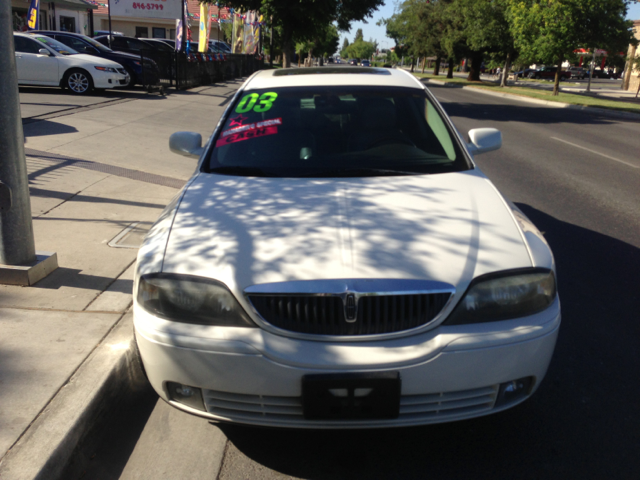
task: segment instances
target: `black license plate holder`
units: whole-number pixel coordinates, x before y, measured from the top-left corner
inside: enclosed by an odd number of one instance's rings
[[[334,374],[304,375],[302,379],[302,399],[304,418],[311,420],[390,419],[397,418],[399,414],[401,383],[399,372],[374,372],[372,373],[356,373]]]

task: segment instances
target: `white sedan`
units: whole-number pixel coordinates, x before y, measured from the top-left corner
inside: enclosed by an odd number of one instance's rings
[[[199,134],[178,132],[169,139],[172,151],[200,159],[197,171],[152,228],[139,252],[135,280],[134,322],[137,345],[150,382],[161,397],[178,409],[213,420],[267,426],[309,428],[362,428],[418,425],[459,420],[498,412],[526,400],[536,391],[545,375],[555,347],[561,319],[553,256],[543,236],[518,208],[503,197],[475,164],[472,156],[500,148],[503,137],[496,129],[473,129],[465,143],[433,95],[418,80],[403,70],[324,67],[260,71],[239,89],[205,147]]]
[[[95,89],[106,89],[128,84],[128,74],[122,66],[115,62],[90,55],[80,54],[69,47],[49,37],[43,35],[14,33],[15,58],[19,85],[28,85],[57,86],[68,89],[74,94],[85,94]]]

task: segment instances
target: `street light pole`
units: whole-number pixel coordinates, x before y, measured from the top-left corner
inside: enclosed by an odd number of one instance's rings
[[[24,151],[24,136],[22,126],[18,93],[17,74],[14,52],[11,11],[11,3],[2,1],[0,9],[0,183],[0,265],[22,265],[37,261],[32,222],[26,162]]]

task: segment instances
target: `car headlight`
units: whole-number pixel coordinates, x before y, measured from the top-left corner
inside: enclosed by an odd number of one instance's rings
[[[545,269],[527,269],[503,272],[481,276],[473,281],[461,301],[443,325],[456,325],[489,322],[519,318],[539,313],[549,307],[553,302],[556,296],[556,283],[553,271]]]
[[[117,73],[117,71],[116,69],[111,67],[95,66],[94,68],[98,70],[103,71],[115,73]]]
[[[224,284],[212,280],[194,276],[158,273],[145,275],[140,278],[138,283],[137,300],[139,305],[150,313],[165,319],[178,322],[203,325],[243,327],[257,327]]]

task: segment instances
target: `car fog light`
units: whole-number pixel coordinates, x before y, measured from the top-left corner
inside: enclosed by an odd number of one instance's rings
[[[525,399],[530,393],[534,382],[532,377],[526,377],[520,379],[504,383],[500,385],[498,396],[495,406],[500,407],[516,403]]]
[[[167,382],[167,387],[169,394],[171,400],[198,410],[205,411],[201,389],[173,382]]]

